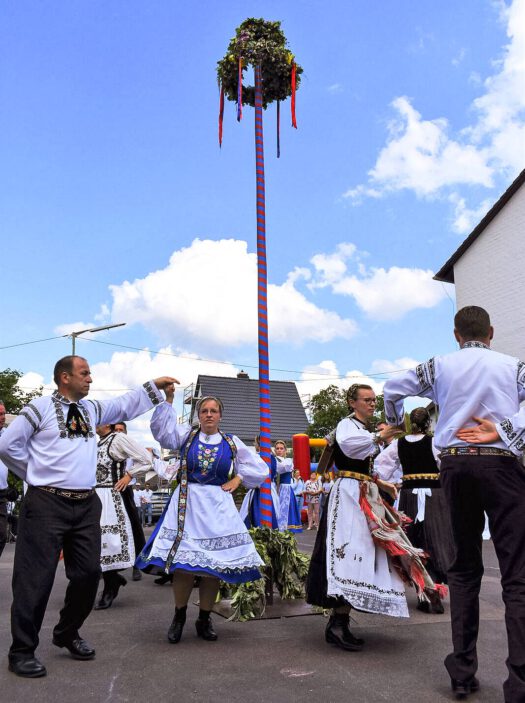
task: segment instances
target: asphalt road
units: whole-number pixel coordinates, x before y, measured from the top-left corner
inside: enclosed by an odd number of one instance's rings
[[[356,613],[353,631],[367,640],[363,651],[347,653],[325,643],[322,633],[327,620],[319,614],[235,623],[213,616],[219,639],[212,644],[196,638],[194,625],[198,607],[190,605],[182,642],[171,646],[165,636],[174,611],[170,586],[157,587],[149,575],[134,583],[130,578],[109,610],[93,612],[83,627],[82,636],[97,648],[96,660],[80,663],[51,644],[51,635],[63,598],[66,581],[61,563],[41,633],[41,641],[37,654],[48,670],[48,677],[32,680],[20,679],[7,671],[7,651],[10,643],[9,624],[10,588],[14,545],[8,545],[0,559],[0,649],[5,655],[0,667],[0,700],[18,703],[33,701],[40,703],[123,703],[128,701],[258,703],[302,702],[331,703],[358,701],[362,703],[436,703],[453,700],[443,661],[451,646],[448,606],[444,615],[426,615],[415,610],[415,595],[409,590],[410,619],[400,619]],[[498,568],[491,542],[485,542],[485,572],[481,600],[481,625],[479,651],[481,691],[469,697],[469,702],[500,703],[506,670],[504,663],[507,649]],[[316,533],[304,532],[298,540],[303,551],[310,551]]]

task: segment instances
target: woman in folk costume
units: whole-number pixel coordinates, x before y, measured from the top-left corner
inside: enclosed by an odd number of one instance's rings
[[[95,610],[108,609],[119,592],[120,587],[126,585],[126,579],[118,572],[134,566],[136,554],[143,548],[145,542],[144,535],[131,490],[128,486],[133,477],[152,468],[153,458],[152,454],[132,440],[124,433],[115,431],[115,425],[101,425],[96,430],[100,438],[97,447],[97,478],[96,491],[102,504],[102,509],[100,522],[102,535],[101,558],[101,565],[104,588],[99,600],[95,606]],[[128,459],[132,465],[126,469]]]
[[[297,505],[297,502],[291,486],[293,467],[292,459],[287,457],[287,447],[284,440],[277,440],[274,445],[274,451],[279,479],[279,513],[278,524],[281,531],[287,530],[293,532],[302,532],[302,527],[300,515]]]
[[[410,414],[411,434],[393,441],[376,459],[374,469],[381,478],[389,482],[401,468],[402,474],[402,487],[400,491],[399,508],[413,522],[405,529],[412,544],[422,549],[428,556],[425,566],[434,581],[447,584],[447,570],[453,561],[455,552],[449,513],[445,498],[440,487],[439,469],[437,464],[438,454],[434,446],[432,437],[428,433],[430,426],[430,417],[426,408],[421,407],[413,410]],[[444,612],[441,601],[432,602],[420,601],[418,609],[428,612],[440,613]]]
[[[363,640],[353,635],[349,628],[349,615],[352,607],[362,611],[400,617],[408,617],[404,583],[409,582],[415,586],[419,597],[424,600],[437,598],[436,587],[425,570],[420,557],[423,553],[410,544],[396,517],[383,503],[379,495],[379,487],[395,495],[394,485],[372,477],[371,468],[379,441],[388,439],[399,431],[395,428],[389,427],[374,435],[366,427],[373,415],[376,402],[374,390],[369,385],[355,384],[347,392],[347,401],[352,414],[338,423],[332,445],[336,476],[316,539],[306,586],[308,603],[326,608],[333,608],[325,633],[326,641],[346,650],[353,651],[360,650],[364,644]]]
[[[173,573],[173,587],[175,603],[175,613],[168,631],[168,639],[172,644],[180,641],[186,618],[186,609],[196,575],[201,577],[199,588],[200,611],[196,626],[197,635],[210,642],[218,639],[209,616],[218,595],[220,579],[230,583],[240,583],[260,579],[259,567],[263,563],[237,510],[232,494],[243,482],[250,488],[259,486],[268,475],[268,469],[264,461],[250,450],[238,437],[224,434],[218,429],[224,407],[219,398],[203,397],[196,404],[199,426],[193,429],[188,424],[178,424],[176,413],[172,406],[174,391],[173,386],[166,389],[166,402],[159,405],[151,420],[152,434],[162,447],[181,450],[181,459],[178,484],[157,526],[135,564],[145,572],[156,570],[160,567],[167,573]]]
[[[263,518],[261,511],[261,493],[259,488],[251,488],[245,495],[239,513],[244,523],[248,529],[255,527],[260,527],[267,522],[267,518]],[[271,484],[271,504],[272,522],[272,529],[281,529],[279,525],[280,505],[279,496],[276,483],[277,471],[277,462],[276,458],[272,453],[270,466]],[[254,442],[254,453],[259,457],[260,449],[260,435],[256,435]]]

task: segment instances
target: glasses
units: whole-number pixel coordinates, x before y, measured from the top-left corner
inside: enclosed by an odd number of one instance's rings
[[[359,398],[356,400],[369,404],[376,404],[376,398]]]

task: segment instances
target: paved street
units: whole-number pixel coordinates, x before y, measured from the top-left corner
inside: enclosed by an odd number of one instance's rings
[[[230,623],[214,615],[219,640],[212,644],[196,638],[193,622],[197,614],[197,607],[191,604],[182,643],[170,646],[165,636],[173,611],[171,588],[155,586],[151,577],[145,576],[139,583],[129,580],[111,609],[92,613],[81,633],[97,650],[97,658],[91,662],[77,662],[51,644],[51,632],[63,599],[66,580],[61,563],[42,631],[38,656],[48,668],[47,678],[26,681],[7,672],[7,656],[0,667],[1,699],[13,703],[71,703],[122,703],[127,701],[240,702],[266,703],[295,701],[381,703],[387,701],[409,703],[436,703],[453,700],[442,662],[450,646],[448,607],[444,616],[424,615],[415,610],[415,597],[409,592],[410,620],[355,614],[355,632],[366,639],[366,646],[360,653],[347,653],[325,644],[323,637],[324,616],[316,614],[298,617],[260,620],[247,623]],[[481,691],[468,699],[473,702],[500,703],[503,699],[501,685],[505,675],[506,642],[497,565],[491,543],[485,543],[486,573],[482,588],[481,635],[479,650]],[[0,648],[3,657],[9,646],[10,583],[14,546],[8,544],[0,561]],[[307,531],[298,537],[302,549],[309,552],[316,534]]]

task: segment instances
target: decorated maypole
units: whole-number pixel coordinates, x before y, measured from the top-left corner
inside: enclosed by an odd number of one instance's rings
[[[287,42],[278,22],[269,22],[262,19],[249,18],[236,29],[236,35],[230,42],[226,56],[219,62],[217,70],[220,88],[219,133],[219,144],[222,145],[223,129],[224,98],[237,103],[237,121],[242,120],[242,107],[247,104],[255,108],[256,194],[257,228],[258,300],[259,403],[260,407],[260,454],[270,468],[271,464],[271,410],[270,406],[267,288],[264,153],[263,130],[263,110],[271,103],[277,100],[277,156],[280,157],[280,102],[291,96],[292,126],[296,128],[295,103],[295,93],[303,69],[295,62],[293,54],[287,49]],[[261,526],[272,527],[271,477],[261,487],[260,504]],[[254,69],[254,86],[243,86],[243,74],[250,64]]]

